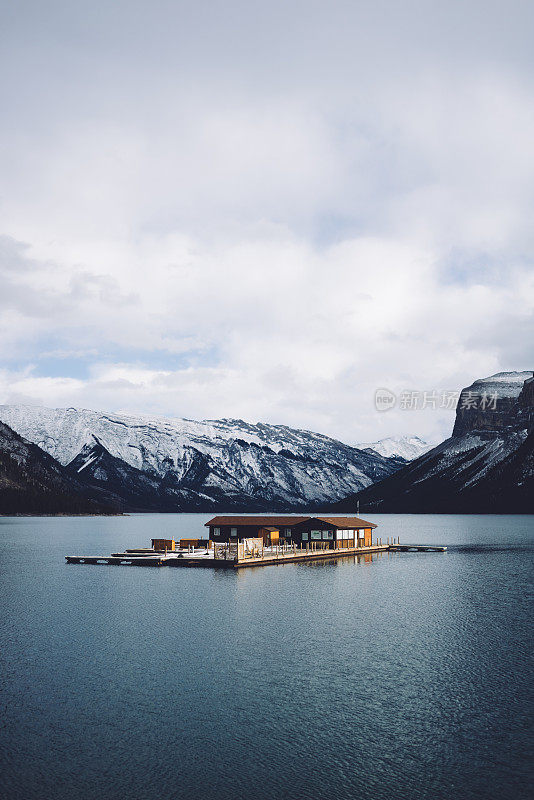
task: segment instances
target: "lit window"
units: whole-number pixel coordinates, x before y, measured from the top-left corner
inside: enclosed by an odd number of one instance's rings
[[[310,536],[312,540],[320,540],[322,536],[322,531],[318,530],[313,530],[310,532]]]
[[[215,527],[214,529],[213,527],[213,534],[215,537],[219,537],[220,535],[220,529],[219,527]]]

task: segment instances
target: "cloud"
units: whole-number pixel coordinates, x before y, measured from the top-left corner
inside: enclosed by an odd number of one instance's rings
[[[284,4],[97,3],[82,15],[71,3],[23,4],[32,14],[14,11],[0,81],[9,122],[0,132],[3,177],[0,258],[0,400],[204,417],[237,416],[313,428],[352,442],[412,431],[438,440],[451,430],[451,412],[377,414],[372,406],[374,389],[457,389],[499,369],[527,369],[532,361],[534,129],[533,79],[528,38],[531,10],[518,3],[503,22],[499,4],[378,3]]]

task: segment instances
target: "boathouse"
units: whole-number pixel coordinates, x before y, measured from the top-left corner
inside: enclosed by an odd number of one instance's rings
[[[267,545],[282,543],[291,543],[300,546],[319,541],[328,542],[328,547],[333,548],[372,547],[372,531],[377,525],[357,517],[332,517],[286,516],[216,516],[205,524],[210,530],[209,539],[218,543],[260,538]]]

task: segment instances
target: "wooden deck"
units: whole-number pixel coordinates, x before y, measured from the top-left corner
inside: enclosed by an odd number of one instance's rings
[[[249,567],[260,566],[307,561],[334,559],[348,556],[361,555],[388,551],[389,545],[374,545],[366,547],[345,548],[335,549],[331,548],[327,549],[314,551],[296,550],[295,552],[272,554],[265,554],[260,557],[239,559],[239,561],[229,562],[229,566],[238,569]]]

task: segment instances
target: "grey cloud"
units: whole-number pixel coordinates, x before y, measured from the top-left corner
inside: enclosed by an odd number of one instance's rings
[[[122,292],[118,282],[109,275],[94,274],[86,271],[81,271],[71,278],[69,287],[68,302],[78,303],[94,299],[105,306],[113,307],[122,306],[133,306],[139,299],[137,292]]]

